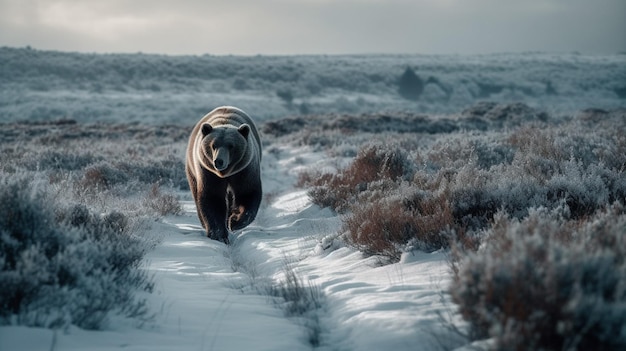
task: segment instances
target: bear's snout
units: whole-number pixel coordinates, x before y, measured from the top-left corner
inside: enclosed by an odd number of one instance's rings
[[[223,164],[224,164],[223,160],[219,159],[216,159],[215,161],[215,165],[217,169],[222,170],[223,170]]]
[[[218,148],[215,152],[213,163],[216,169],[216,170],[221,171],[225,170],[228,167],[229,163],[229,155],[227,150],[223,148]]]

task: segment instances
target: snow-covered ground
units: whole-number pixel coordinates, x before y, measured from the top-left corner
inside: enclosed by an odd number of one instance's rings
[[[205,238],[188,192],[179,193],[185,213],[152,223],[145,235],[159,244],[147,255],[144,269],[154,275],[155,291],[147,296],[154,318],[138,326],[138,322],[114,317],[104,331],[89,331],[77,328],[54,330],[14,326],[0,326],[0,350],[349,350],[452,350],[464,344],[457,334],[449,330],[452,325],[463,328],[446,293],[451,277],[445,252],[404,254],[398,263],[383,265],[378,257],[367,257],[336,239],[341,229],[341,217],[311,203],[305,190],[294,186],[299,171],[333,168],[347,161],[307,148],[275,144],[263,157],[264,204],[254,224],[232,235],[230,246]],[[559,114],[582,108],[623,108],[626,71],[625,55],[602,56],[530,54],[471,57],[389,56],[327,57],[164,57],[156,55],[91,55],[38,52],[4,48],[0,53],[13,55],[0,68],[0,121],[74,119],[80,122],[135,122],[158,125],[174,123],[183,130],[217,104],[234,104],[248,111],[261,121],[303,113],[407,111],[435,115],[460,111],[478,101],[518,101]],[[425,83],[417,102],[399,97],[397,81],[406,67],[412,67]],[[33,62],[44,62],[40,72],[21,70],[20,62],[31,68]],[[92,72],[96,62],[106,66],[103,72]]]
[[[400,263],[381,265],[376,257],[366,258],[360,253],[333,240],[340,226],[340,219],[329,210],[312,204],[305,191],[294,186],[296,172],[309,167],[328,167],[331,161],[323,154],[313,152],[306,148],[282,148],[279,152],[265,153],[263,166],[266,201],[255,222],[251,226],[231,235],[231,246],[205,238],[196,215],[195,207],[188,194],[181,194],[184,211],[182,216],[170,216],[152,224],[146,234],[159,240],[157,247],[147,255],[145,268],[153,274],[156,282],[155,291],[149,298],[154,317],[153,321],[140,325],[124,320],[112,320],[107,330],[87,331],[72,327],[67,330],[52,330],[13,326],[0,327],[0,350],[308,350],[312,349],[327,350],[435,350],[454,347],[455,336],[447,331],[442,319],[452,308],[442,296],[450,278],[445,253],[419,253],[405,255]],[[280,294],[272,293],[285,286],[286,275],[296,273],[304,295],[310,296],[313,301],[303,301],[309,306],[296,313],[287,313],[287,303]]]
[[[611,109],[625,106],[626,92],[626,55],[587,55],[575,53],[543,53],[539,52],[481,55],[357,55],[335,56],[316,55],[306,56],[175,56],[136,54],[85,54],[10,48],[0,48],[0,120],[22,120],[39,121],[69,118],[84,122],[123,122],[193,124],[206,112],[219,105],[233,105],[251,113],[258,121],[299,114],[395,112],[400,111],[434,114],[457,113],[481,100],[504,103],[519,102],[552,113],[568,113],[587,108]],[[399,91],[399,81],[407,68],[412,69],[419,78],[409,99],[402,97]]]

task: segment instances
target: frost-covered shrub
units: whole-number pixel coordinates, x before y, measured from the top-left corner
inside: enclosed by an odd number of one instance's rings
[[[83,187],[90,190],[105,189],[109,189],[117,185],[123,185],[131,181],[150,185],[156,183],[163,183],[173,187],[184,189],[188,188],[187,182],[184,169],[184,163],[180,160],[169,157],[165,159],[152,159],[145,157],[133,162],[125,161],[115,162],[103,161],[90,165],[84,169],[83,178],[79,184]]]
[[[471,229],[480,229],[490,225],[491,219],[496,212],[503,210],[513,217],[521,219],[528,215],[529,208],[544,207],[553,210],[562,208],[565,218],[580,219],[589,216],[615,202],[623,203],[625,191],[623,177],[620,173],[611,172],[600,166],[592,166],[585,170],[580,168],[578,163],[567,161],[559,165],[563,170],[542,181],[520,169],[500,167],[493,168],[489,171],[473,169],[474,181],[462,175],[463,171],[453,174],[450,194],[455,218]]]
[[[428,160],[440,168],[434,175],[447,174],[455,217],[471,229],[479,229],[488,226],[493,215],[501,209],[512,216],[520,219],[528,215],[528,209],[535,207],[545,207],[551,209],[563,208],[565,217],[575,219],[584,218],[615,202],[624,203],[626,196],[624,169],[621,154],[610,155],[607,151],[621,149],[618,142],[609,135],[589,133],[585,135],[576,128],[570,132],[571,125],[564,128],[550,128],[524,127],[510,132],[504,139],[512,146],[512,156],[502,158],[500,163],[490,164],[489,168],[485,168],[477,155],[476,148],[469,148],[477,143],[468,142],[447,143],[445,148],[435,144],[428,155]],[[506,144],[499,144],[506,150]],[[497,144],[493,141],[490,148]]]
[[[472,149],[476,157],[477,165],[481,168],[486,169],[490,169],[491,166],[502,164],[510,164],[514,157],[515,152],[511,147],[495,142],[477,142],[472,145]]]
[[[382,183],[399,181],[406,178],[410,178],[413,171],[409,162],[407,153],[403,149],[375,144],[363,147],[358,153],[351,165],[337,174],[309,175],[300,179],[303,184],[313,186],[309,193],[313,201],[322,207],[329,207],[338,212],[345,212],[360,193],[367,191],[369,186],[377,182],[378,186]]]
[[[294,136],[302,136],[302,130],[315,129],[315,140],[326,140],[315,145],[329,148],[329,154],[336,155],[338,150],[362,147],[351,164],[335,173],[323,174],[312,172],[301,174],[300,185],[309,186],[309,194],[314,203],[342,213],[347,240],[363,251],[397,257],[400,250],[423,247],[410,235],[406,235],[421,216],[399,205],[414,193],[426,199],[441,199],[451,214],[437,234],[465,242],[472,248],[483,231],[493,226],[493,216],[500,211],[515,219],[522,220],[528,216],[531,209],[541,207],[557,212],[565,219],[583,221],[615,203],[624,205],[626,200],[626,125],[623,111],[602,112],[599,116],[588,111],[576,119],[560,118],[549,119],[546,114],[521,104],[482,103],[464,111],[456,121],[456,128],[468,128],[462,131],[439,129],[433,135],[424,125],[433,125],[437,120],[447,124],[451,119],[408,115],[331,115],[309,120],[299,118],[294,130],[282,129],[276,132],[282,140],[296,140]],[[467,119],[480,119],[484,128],[473,126]],[[382,140],[384,146],[370,147],[372,140]],[[425,240],[436,245],[441,245],[442,241]],[[387,164],[397,165],[397,171],[393,171]],[[282,127],[280,121],[271,125]],[[286,139],[289,134],[295,139]]]
[[[47,150],[38,155],[37,160],[26,160],[26,168],[32,170],[64,170],[71,171],[84,168],[89,165],[102,160],[102,157],[95,156],[93,153],[89,152],[84,153],[80,152],[74,152],[67,150],[62,152],[57,150]]]
[[[116,166],[127,173],[133,178],[143,183],[150,184],[158,183],[167,185],[185,190],[188,190],[188,184],[185,172],[184,162],[180,159],[172,157],[168,157],[163,159],[152,159],[148,158],[137,162],[120,162]]]
[[[105,161],[102,161],[85,169],[81,185],[86,188],[95,190],[108,189],[114,186],[114,185],[123,184],[130,180],[128,173],[124,172]]]
[[[472,119],[480,118],[486,121],[494,127],[515,126],[529,122],[546,121],[549,117],[546,112],[540,111],[520,102],[512,103],[500,104],[492,102],[480,102],[460,112],[462,117]],[[483,85],[479,89],[483,91],[490,90],[490,87]]]
[[[0,324],[17,324],[46,327],[59,327],[71,324],[88,329],[97,329],[103,327],[111,313],[141,318],[147,318],[146,302],[136,297],[137,290],[152,291],[152,281],[140,267],[142,258],[148,248],[147,243],[130,232],[126,216],[116,211],[103,217],[91,213],[85,205],[63,206],[44,187],[45,183],[37,183],[25,178],[15,179],[0,177],[0,287]]]
[[[454,264],[454,280],[449,290],[463,318],[469,322],[471,337],[475,339],[494,338],[494,350],[616,350],[626,348],[626,233],[626,217],[622,206],[616,206],[584,223],[560,219],[543,211],[535,211],[522,221],[507,218],[502,214],[496,217],[495,223],[486,233],[486,238],[478,251],[467,254]]]
[[[353,207],[351,212],[344,217],[343,222],[342,232],[346,232],[346,241],[366,254],[377,255],[382,255],[393,260],[399,260],[405,245],[409,242],[413,247],[428,251],[435,250],[448,245],[449,239],[449,233],[454,227],[454,220],[449,204],[444,195],[434,197],[419,192],[415,192],[409,195],[401,193],[412,191],[407,188],[401,188],[395,195],[383,197],[374,201],[362,202],[366,205]]]
[[[349,166],[335,174],[316,175],[308,173],[301,175],[300,183],[304,185],[313,185],[309,192],[312,201],[318,205],[330,207],[336,211],[344,214],[342,231],[346,233],[345,238],[349,244],[368,254],[385,256],[391,260],[398,260],[406,245],[428,251],[447,246],[450,238],[450,233],[461,230],[455,227],[451,204],[445,191],[426,191],[415,182],[409,182],[415,171],[415,165],[410,164],[408,152],[399,147],[376,145],[370,145],[362,148]]]
[[[157,213],[162,216],[172,214],[176,215],[182,213],[182,208],[179,202],[177,197],[173,194],[163,193],[158,185],[159,184],[154,184],[145,199],[146,205],[151,208]]]
[[[178,200],[169,190],[185,187],[184,163],[177,153],[184,151],[189,130],[179,127],[130,124],[82,124],[64,121],[45,123],[15,123],[0,130],[0,269],[0,324],[17,324],[55,328],[72,324],[84,328],[102,328],[113,313],[143,319],[149,318],[146,304],[135,292],[152,290],[151,281],[140,267],[142,258],[149,247],[137,234],[144,219],[181,211]]]

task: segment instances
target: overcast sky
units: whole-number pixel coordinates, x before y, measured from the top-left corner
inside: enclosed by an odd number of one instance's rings
[[[24,47],[28,45],[38,49],[90,52],[135,52],[177,54],[335,54],[358,53],[456,53],[465,54],[530,51],[601,53],[626,52],[626,0],[204,0],[0,0],[0,46]]]

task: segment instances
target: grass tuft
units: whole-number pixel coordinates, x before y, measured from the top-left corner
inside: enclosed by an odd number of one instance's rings
[[[321,343],[321,338],[322,330],[319,317],[320,310],[323,308],[324,300],[324,296],[320,288],[310,283],[305,284],[290,264],[286,261],[284,268],[284,279],[275,284],[269,288],[269,294],[274,297],[274,303],[282,307],[288,317],[297,318],[307,330],[309,344],[313,347],[319,347]]]

